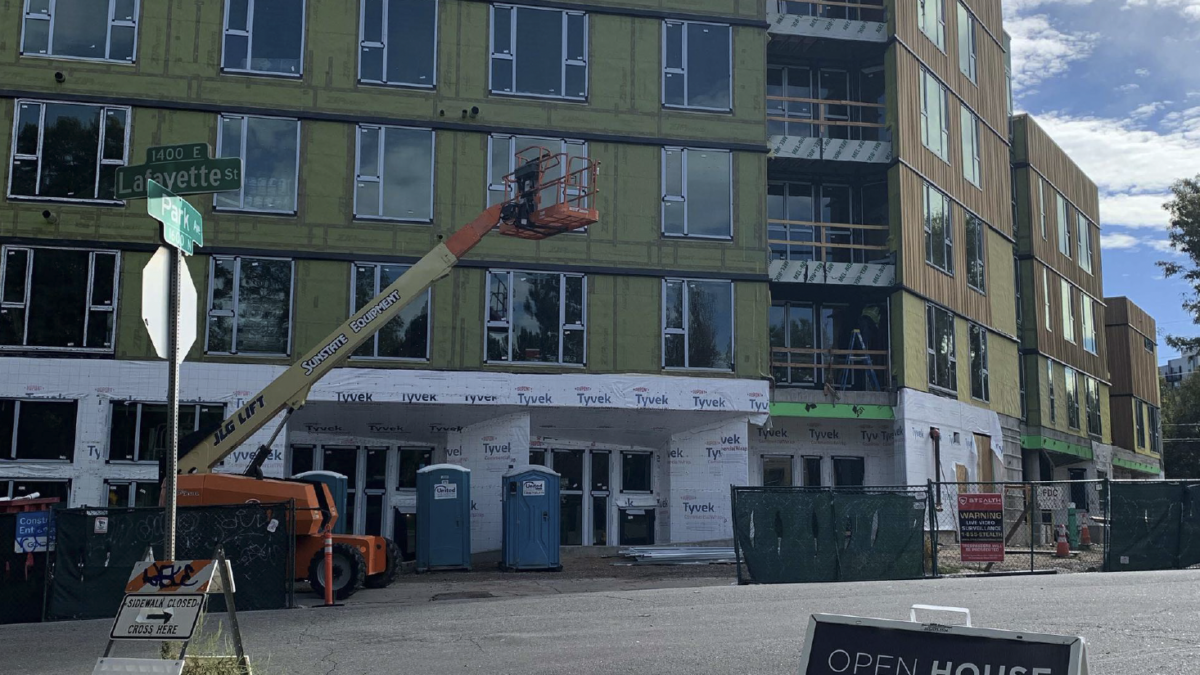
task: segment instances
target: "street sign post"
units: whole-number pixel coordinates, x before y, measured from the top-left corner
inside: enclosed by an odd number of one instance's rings
[[[142,284],[142,317],[156,354],[163,359],[168,359],[170,316],[170,272],[171,258],[176,254],[166,247],[160,247],[143,269]],[[181,361],[197,338],[197,311],[198,295],[190,275],[185,271],[180,276],[180,289],[179,356]]]

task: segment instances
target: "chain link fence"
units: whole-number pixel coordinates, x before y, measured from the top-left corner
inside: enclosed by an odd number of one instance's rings
[[[931,483],[932,507],[931,530],[936,563],[934,572],[937,576],[1007,573],[1103,571],[1109,528],[1107,482],[1101,480],[1085,481]],[[970,554],[964,554],[960,516],[960,496],[998,494],[1002,505],[1003,538],[1002,557],[997,546],[994,559],[986,562],[970,561]],[[1066,536],[1066,549],[1059,546],[1058,538],[1060,531]]]
[[[149,549],[159,559],[163,552],[165,509],[156,508],[66,509],[57,512],[57,547],[50,575],[45,619],[49,620],[105,618],[115,616],[134,565],[143,559]],[[210,559],[220,544],[233,568],[238,610],[290,608],[293,604],[294,554],[294,507],[287,503],[201,506],[179,508],[177,516],[176,559]],[[217,596],[210,598],[209,611],[224,611],[224,598]]]
[[[925,536],[926,508],[930,498],[926,487],[813,488],[733,487],[731,493],[734,523],[734,540],[739,583],[780,583],[906,579],[919,578],[927,574]]]

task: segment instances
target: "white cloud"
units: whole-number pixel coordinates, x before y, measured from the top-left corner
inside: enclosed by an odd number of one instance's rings
[[[1161,253],[1178,253],[1171,245],[1170,240],[1159,239],[1147,240],[1145,243],[1155,250]]]
[[[1200,21],[1200,0],[1127,0],[1122,9],[1129,9],[1139,7],[1153,7],[1174,10],[1189,20]]]
[[[1114,88],[1116,91],[1125,92],[1133,91],[1139,89],[1140,85],[1136,83],[1127,83]]]
[[[1166,228],[1169,222],[1169,215],[1161,206],[1171,197],[1168,193],[1123,194],[1102,195],[1100,199],[1101,218],[1104,224],[1116,224],[1128,227],[1143,228]]]
[[[1101,235],[1101,245],[1103,249],[1112,250],[1130,249],[1135,248],[1139,245],[1140,241],[1136,237],[1122,233],[1105,233]]]
[[[1143,78],[1147,77],[1152,73],[1148,69],[1144,68],[1139,68],[1134,71],[1135,74]]]
[[[1135,108],[1130,114],[1130,118],[1141,120],[1151,117],[1166,106],[1172,103],[1172,101],[1158,101],[1144,104]]]
[[[1038,0],[1023,0],[1022,2],[1008,3],[1005,27],[1012,39],[1013,83],[1014,93],[1024,93],[1043,81],[1065,73],[1072,62],[1085,59],[1090,55],[1098,37],[1096,33],[1078,32],[1062,32],[1052,25],[1046,15],[1021,16],[1017,13],[1019,9],[1034,7],[1044,3]],[[1073,4],[1087,4],[1078,0],[1064,0]]]

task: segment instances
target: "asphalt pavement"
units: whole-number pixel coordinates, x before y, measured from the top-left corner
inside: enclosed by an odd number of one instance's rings
[[[797,673],[803,634],[812,612],[907,619],[909,606],[918,603],[969,607],[975,626],[1085,636],[1089,645],[1091,675],[1176,675],[1200,673],[1200,572],[1186,571],[763,586],[725,586],[560,593],[490,599],[440,599],[417,603],[360,602],[341,608],[254,612],[239,615],[250,655],[265,674],[408,673],[427,675],[471,673],[554,674],[598,674]],[[0,627],[0,673],[31,674],[88,673],[105,646],[109,620]],[[114,656],[149,655],[153,647],[120,645]]]

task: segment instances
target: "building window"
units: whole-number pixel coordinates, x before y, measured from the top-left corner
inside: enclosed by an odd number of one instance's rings
[[[621,492],[646,493],[652,492],[652,478],[653,456],[651,452],[623,451],[621,455],[621,473],[622,479]]]
[[[1054,373],[1055,369],[1053,360],[1047,359],[1047,379],[1048,393],[1049,423],[1052,425],[1056,423],[1057,416],[1056,401]]]
[[[918,20],[919,28],[941,51],[945,52],[945,13],[943,0],[917,0],[918,6]]]
[[[438,0],[362,0],[360,22],[359,81],[365,83],[433,87],[436,81],[436,54],[438,23]]]
[[[923,145],[944,161],[949,162],[948,122],[949,114],[947,89],[928,71],[922,68],[921,75],[921,129]]]
[[[925,182],[923,195],[925,242],[926,246],[925,259],[927,263],[951,275],[954,275],[953,242],[953,232],[950,201],[946,195],[929,184]]]
[[[417,485],[417,474],[419,470],[433,464],[432,458],[433,448],[419,448],[399,447],[399,468],[397,489],[415,489]]]
[[[1062,308],[1062,326],[1064,335],[1068,342],[1076,344],[1075,329],[1075,324],[1074,303],[1073,298],[1074,294],[1073,289],[1069,282],[1064,279],[1060,279],[1061,298]]]
[[[160,483],[153,481],[105,481],[107,496],[107,508],[147,508],[159,506],[160,490]]]
[[[1026,363],[1024,359],[1019,356],[1018,361],[1019,388],[1020,402],[1021,420],[1027,420],[1028,416],[1027,391],[1027,384]]]
[[[822,471],[822,464],[823,458],[818,456],[807,456],[803,458],[803,471],[802,482],[804,487],[821,487],[823,483]]]
[[[1146,406],[1144,402],[1135,398],[1136,426],[1136,444],[1138,448],[1146,448],[1145,418],[1145,410]]]
[[[243,160],[243,185],[240,190],[221,192],[214,194],[215,208],[286,214],[294,214],[296,210],[300,130],[300,123],[295,119],[230,115],[220,115],[217,148],[217,157],[235,157]]]
[[[953,314],[949,311],[931,304],[926,305],[927,333],[927,349],[928,381],[930,387],[950,392],[957,392],[955,333],[955,322]]]
[[[430,289],[426,289],[420,298],[411,301],[393,318],[389,321],[355,351],[352,357],[428,360]],[[410,268],[406,265],[355,263],[353,267],[354,278],[351,290],[351,301],[352,313],[359,312]]]
[[[433,216],[433,187],[434,131],[426,129],[359,125],[357,132],[357,165],[354,210],[356,218],[430,222]]]
[[[1070,368],[1064,366],[1065,386],[1065,391],[1067,407],[1067,419],[1068,427],[1072,429],[1080,429],[1080,421],[1079,396],[1078,390],[1077,372]]]
[[[984,401],[990,401],[988,353],[988,337],[986,328],[977,324],[969,323],[969,338],[971,381],[971,394],[973,398]]]
[[[833,484],[837,487],[859,487],[865,485],[865,459],[861,457],[833,457]]]
[[[961,137],[963,168],[963,175],[970,183],[977,187],[981,187],[981,169],[979,119],[963,104],[960,108]]]
[[[112,402],[111,409],[108,461],[158,462],[167,448],[169,440],[169,412],[167,404],[131,402]],[[179,408],[179,429],[182,436],[204,429],[214,429],[224,420],[224,406],[220,404],[199,404],[181,404]]]
[[[967,257],[968,285],[981,293],[986,293],[986,265],[985,260],[986,228],[981,220],[972,214],[968,213],[966,219],[966,251]]]
[[[1045,181],[1039,176],[1034,175],[1037,186],[1037,204],[1039,216],[1041,238],[1047,240],[1046,212],[1044,197],[1044,185]]]
[[[792,487],[794,482],[793,477],[793,457],[789,455],[764,455],[762,459],[762,487]]]
[[[9,498],[13,499],[35,495],[39,498],[57,498],[64,505],[68,503],[71,484],[70,480],[52,480],[31,481],[23,479],[11,480],[0,479],[0,498]]]
[[[719,111],[731,111],[732,74],[732,43],[730,26],[721,24],[675,21],[668,20],[663,23],[663,68],[662,97],[664,106]]]
[[[227,0],[225,9],[224,42],[222,69],[227,72],[238,72],[282,75],[298,77],[302,74],[305,20],[305,0]]]
[[[488,362],[553,363],[568,365],[584,365],[586,350],[586,280],[584,275],[517,271],[493,271],[488,274],[486,358]]]
[[[1018,333],[1022,332],[1024,311],[1023,300],[1023,292],[1021,274],[1021,267],[1019,258],[1014,254],[1013,262],[1014,276],[1014,287],[1016,324]]]
[[[973,83],[977,83],[977,51],[975,18],[963,4],[958,2],[958,44],[960,72],[964,75]]]
[[[495,93],[586,100],[588,91],[588,19],[585,13],[572,11],[503,5],[492,6],[491,62],[490,89]]]
[[[130,108],[121,107],[18,100],[14,122],[12,163],[8,194],[12,198],[28,198],[45,200],[118,202],[114,199],[116,170],[126,164],[128,151]]]
[[[17,348],[109,352],[113,350],[119,257],[117,251],[90,251],[73,249],[6,247],[0,248],[0,348]]]
[[[213,256],[211,260],[206,347],[207,353],[285,355],[290,353],[290,321],[292,308],[293,264],[291,260],[281,259]]]
[[[1155,350],[1155,342],[1147,337],[1143,337],[1144,348],[1149,354],[1154,354]]]
[[[1050,290],[1048,268],[1042,267],[1043,294],[1042,292],[1045,318],[1045,324],[1047,332],[1053,332],[1053,327]]]
[[[776,302],[771,305],[769,317],[769,331],[772,350],[771,358],[772,376],[777,384],[813,385],[816,381],[819,359],[816,353],[818,332],[814,314],[814,306],[810,303],[798,303]]]
[[[731,152],[722,150],[673,148],[663,149],[662,214],[662,230],[665,235],[718,238],[732,238],[732,179]]]
[[[1069,210],[1067,202],[1061,193],[1056,193],[1056,208],[1058,243],[1058,248],[1060,253],[1070,258],[1072,253],[1070,234],[1070,229]]]
[[[538,148],[554,154],[561,153],[566,156],[566,162],[573,170],[577,170],[588,156],[588,147],[586,142],[580,140],[492,134],[489,138],[488,187],[488,206],[503,202],[507,197],[504,179],[518,168],[516,165],[518,153],[524,158],[531,158],[535,153],[527,152],[532,148]],[[558,201],[557,186],[544,190],[541,196],[543,206]],[[562,177],[562,163],[546,171],[543,180],[548,181]],[[568,191],[579,188],[568,187]],[[586,231],[585,227],[577,231]]]
[[[665,279],[663,283],[663,367],[670,368],[710,369],[728,371],[733,369],[733,283],[728,281]]]
[[[1092,228],[1090,222],[1086,219],[1082,213],[1077,211],[1077,226],[1078,258],[1080,267],[1090,275],[1093,271],[1092,244]]]
[[[125,62],[133,62],[135,57],[139,8],[139,0],[25,0],[24,29],[21,51],[22,55],[40,55],[80,59]]]
[[[0,399],[0,460],[69,461],[74,460],[78,402],[73,400],[36,400]]]
[[[1161,444],[1160,425],[1160,419],[1159,421],[1160,412],[1158,408],[1147,405],[1150,442],[1150,451],[1161,454],[1162,450]]]
[[[1102,422],[1101,415],[1099,382],[1094,378],[1085,375],[1084,379],[1085,389],[1085,400],[1087,420],[1087,428],[1089,434],[1098,437],[1102,435]]]
[[[1095,311],[1094,300],[1081,292],[1080,297],[1080,306],[1082,321],[1082,341],[1084,349],[1093,354],[1097,354],[1097,329],[1095,323]]]

